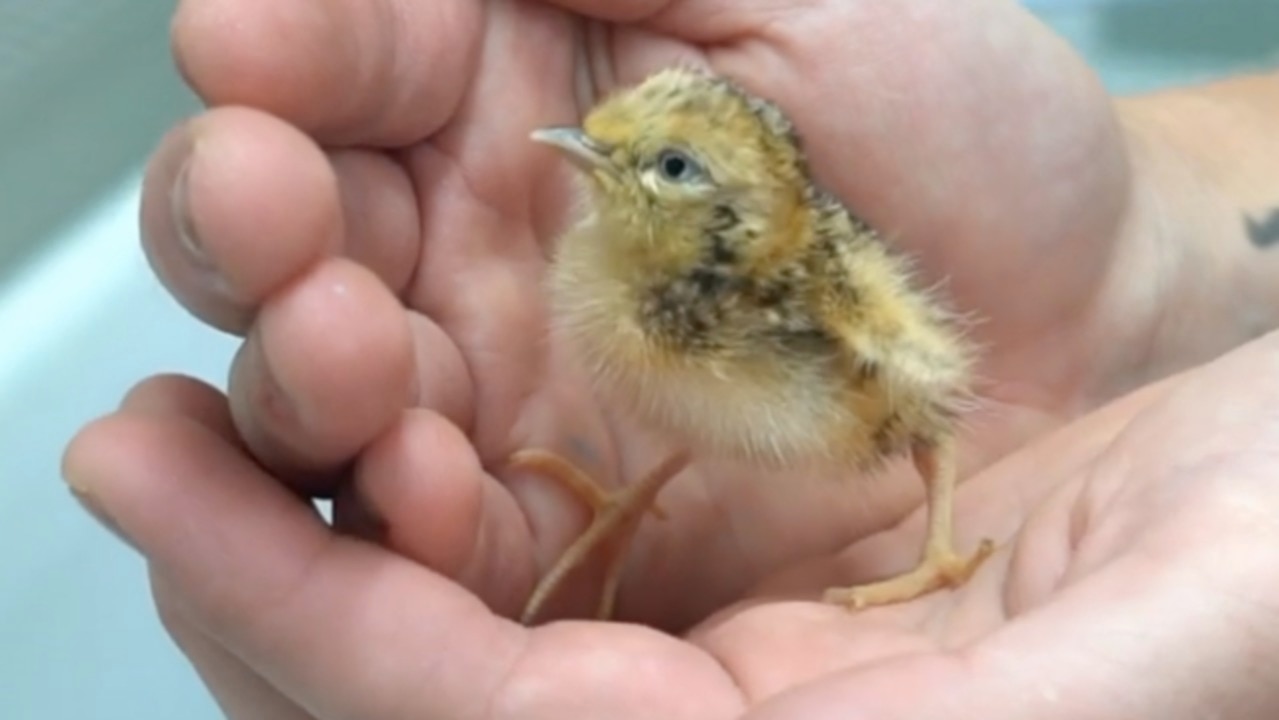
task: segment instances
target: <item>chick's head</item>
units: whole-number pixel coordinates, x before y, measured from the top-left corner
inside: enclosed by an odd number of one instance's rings
[[[553,127],[537,130],[532,138],[557,148],[587,176],[597,220],[610,228],[609,239],[631,254],[655,254],[689,259],[705,251],[710,232],[722,246],[718,252],[745,257],[768,254],[777,239],[793,235],[793,225],[798,221],[811,185],[800,144],[790,122],[773,103],[749,95],[725,79],[689,69],[670,69],[654,74],[640,84],[610,96],[589,112],[581,127]]]

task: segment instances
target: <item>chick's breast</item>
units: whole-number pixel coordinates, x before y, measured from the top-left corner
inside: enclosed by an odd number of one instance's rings
[[[703,308],[675,282],[638,282],[629,268],[620,266],[598,226],[587,223],[565,236],[550,278],[555,334],[580,357],[601,399],[620,405],[643,424],[697,450],[774,466],[793,465],[809,461],[866,464],[893,451],[908,439],[912,408],[923,406],[908,393],[889,393],[879,378],[861,371],[835,340],[809,332],[779,330],[776,315],[760,308],[731,305]],[[692,329],[687,337],[674,339],[654,331],[653,314],[667,313],[665,325]]]

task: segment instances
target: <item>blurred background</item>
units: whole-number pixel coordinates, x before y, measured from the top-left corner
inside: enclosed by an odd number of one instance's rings
[[[221,385],[234,345],[232,339],[197,325],[162,292],[148,271],[139,248],[136,219],[141,167],[166,128],[199,108],[174,71],[168,47],[168,24],[174,3],[155,0],[0,0],[0,549],[0,720],[214,720],[222,716],[155,620],[142,563],[83,515],[59,480],[59,458],[65,443],[82,423],[111,409],[131,383],[154,372],[181,371]],[[1279,63],[1279,0],[1025,0],[1028,5],[1081,50],[1113,91],[1125,94]]]

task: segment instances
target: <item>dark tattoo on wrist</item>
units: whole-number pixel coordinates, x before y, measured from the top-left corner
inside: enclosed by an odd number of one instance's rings
[[[1279,208],[1271,211],[1268,216],[1261,219],[1257,219],[1250,216],[1245,217],[1247,230],[1250,241],[1255,247],[1264,249],[1279,245]]]

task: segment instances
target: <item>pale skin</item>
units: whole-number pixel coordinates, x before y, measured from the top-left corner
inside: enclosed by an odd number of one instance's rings
[[[67,452],[66,475],[147,556],[160,617],[231,719],[559,718],[563,717],[772,718],[1269,718],[1279,714],[1278,566],[1279,562],[1279,373],[1279,251],[1251,241],[1245,216],[1264,220],[1279,202],[1278,76],[1112,103],[1076,56],[1012,2],[929,0],[802,4],[741,0],[507,2],[355,0],[187,0],[179,10],[175,46],[189,82],[218,108],[175,130],[154,155],[142,208],[146,249],[166,287],[202,320],[247,336],[226,396],[189,380],[164,376],[140,383],[114,414],[84,429]],[[818,602],[822,589],[908,569],[923,537],[922,487],[904,462],[873,483],[758,476],[700,460],[658,499],[668,521],[644,518],[622,580],[617,617],[657,627],[575,620],[528,629],[513,621],[542,568],[580,531],[586,515],[568,491],[533,476],[495,474],[508,454],[526,446],[559,448],[616,481],[637,477],[665,455],[588,398],[578,377],[537,344],[544,319],[535,301],[543,251],[567,211],[567,181],[550,154],[526,141],[531,127],[574,120],[573,65],[606,52],[627,81],[676,56],[698,58],[774,97],[805,127],[819,173],[834,190],[913,252],[964,308],[982,315],[986,409],[963,436],[955,521],[961,545],[994,536],[1000,548],[964,588],[856,614]],[[599,568],[566,585],[549,616],[589,617],[601,583]],[[573,13],[644,20],[646,30],[617,27],[604,43],[578,44]],[[382,543],[333,534],[296,496],[337,492],[342,527]],[[180,239],[174,208],[203,251],[196,257]]]

